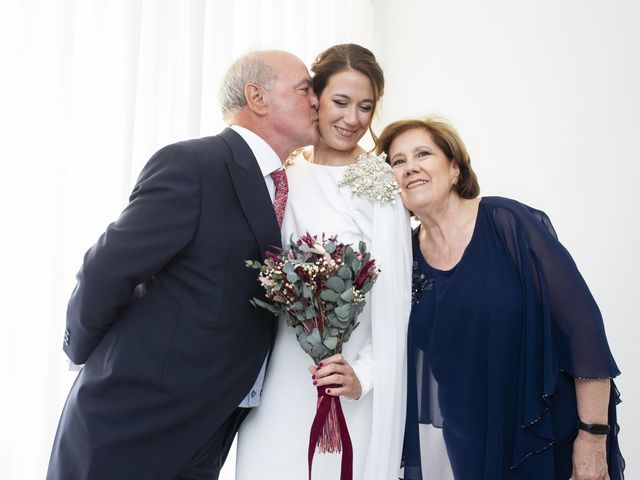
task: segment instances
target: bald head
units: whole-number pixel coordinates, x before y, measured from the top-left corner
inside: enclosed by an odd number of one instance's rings
[[[236,60],[229,68],[224,78],[220,91],[219,98],[223,115],[225,118],[231,113],[246,107],[245,86],[249,84],[259,85],[269,89],[278,78],[278,72],[286,68],[291,62],[303,64],[299,58],[287,52],[275,50],[269,51],[259,51],[247,53]]]
[[[304,63],[295,55],[282,51],[260,51],[246,54],[232,64],[224,80],[220,94],[220,99],[225,121],[230,125],[236,125],[252,131],[268,143],[283,161],[292,151],[302,146],[314,144],[317,140],[318,99],[313,91],[312,80]]]

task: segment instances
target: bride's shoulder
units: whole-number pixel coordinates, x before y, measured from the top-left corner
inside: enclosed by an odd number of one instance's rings
[[[287,169],[294,166],[299,166],[302,164],[308,163],[312,150],[307,147],[302,147],[292,152],[285,161],[284,164]]]
[[[344,175],[337,186],[351,188],[353,195],[367,198],[373,201],[384,203],[391,203],[395,201],[400,190],[391,170],[390,166],[386,162],[386,156],[384,153],[378,156],[371,152],[364,152],[358,156],[356,162],[346,168]]]

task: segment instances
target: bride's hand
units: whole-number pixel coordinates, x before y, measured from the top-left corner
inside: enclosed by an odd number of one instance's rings
[[[333,396],[339,396],[343,395],[352,399],[358,399],[362,392],[361,384],[355,372],[343,356],[342,354],[336,354],[320,362],[319,367],[314,366],[310,366],[309,370],[312,375],[312,380],[315,386],[322,386],[336,384],[340,386],[327,389],[327,394]]]

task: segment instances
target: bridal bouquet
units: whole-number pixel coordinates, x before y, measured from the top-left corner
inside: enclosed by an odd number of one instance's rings
[[[372,287],[377,278],[379,271],[364,242],[360,242],[357,251],[351,245],[339,242],[336,236],[320,239],[307,233],[296,240],[291,237],[289,246],[276,253],[267,252],[265,262],[247,260],[246,266],[259,270],[258,280],[265,290],[266,302],[257,298],[251,300],[252,305],[264,308],[277,315],[283,315],[288,325],[294,328],[299,345],[317,364],[322,360],[342,351],[343,344],[348,341],[351,334],[358,325],[357,318],[365,307],[365,295]],[[351,469],[352,454],[350,441],[339,398],[326,395],[326,387],[319,387],[316,417],[312,424],[309,451],[309,462],[310,468],[316,445],[321,452],[341,452],[344,446],[343,468]]]

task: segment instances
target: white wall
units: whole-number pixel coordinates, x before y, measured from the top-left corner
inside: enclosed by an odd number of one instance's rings
[[[638,370],[639,318],[637,304],[640,262],[637,245],[640,217],[636,190],[640,176],[640,33],[640,3],[633,1],[565,0],[506,1],[440,0],[375,0],[374,48],[387,76],[386,92],[378,130],[392,120],[435,113],[446,116],[458,128],[467,145],[484,194],[513,197],[548,212],[562,241],[572,254],[602,310],[610,344],[622,373],[618,381],[623,400],[619,412],[623,453],[626,458],[628,479],[640,474],[640,451],[636,444],[640,438],[640,374]]]

